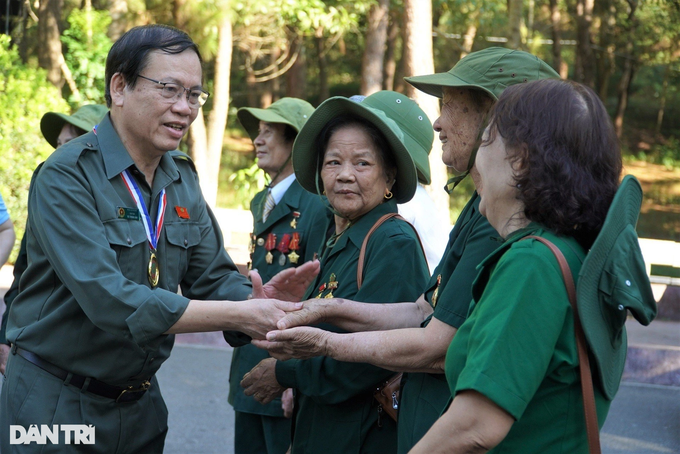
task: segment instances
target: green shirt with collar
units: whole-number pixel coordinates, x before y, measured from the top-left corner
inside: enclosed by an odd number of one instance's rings
[[[44,164],[36,178],[29,199],[27,234],[28,267],[21,279],[21,292],[12,306],[7,333],[8,339],[18,346],[65,370],[117,386],[138,385],[153,375],[170,353],[175,336],[163,334],[181,317],[190,299],[223,300],[244,300],[251,291],[250,283],[238,271],[225,251],[219,226],[203,198],[195,169],[188,156],[176,151],[164,154],[156,171],[152,189],[148,186],[114,129],[107,114],[98,126],[96,134],[91,132],[73,140],[53,153]],[[161,190],[166,189],[167,207],[157,252],[160,274],[158,288],[151,288],[147,277],[150,249],[141,217],[135,218],[136,205],[120,176],[128,168],[139,185],[154,222]],[[120,208],[128,209],[125,215],[120,215]]]
[[[325,356],[306,360],[277,361],[276,376],[280,385],[296,388],[296,413],[294,425],[293,454],[310,453],[367,453],[394,452],[396,448],[396,424],[386,415],[381,416],[379,427],[377,404],[372,395],[376,386],[395,373],[366,363],[344,363]],[[338,238],[334,246],[325,248],[321,261],[321,272],[308,290],[306,297],[336,297],[374,303],[413,301],[420,295],[428,274],[428,268],[420,245],[412,228],[404,222],[393,218],[382,224],[371,236],[367,246],[364,267],[364,279],[361,289],[357,288],[356,276],[360,249],[366,234],[382,215],[398,211],[393,200],[380,205],[362,217]],[[322,323],[321,328],[337,332],[341,331],[336,327]]]
[[[422,324],[427,326],[432,316],[456,329],[465,321],[472,297],[472,284],[478,273],[477,267],[479,263],[499,246],[498,234],[479,211],[480,196],[475,192],[462,211],[451,232],[449,240],[443,256],[439,264],[435,269],[424,293],[427,300],[434,307],[434,313]],[[404,374],[398,422],[398,453],[406,453],[420,440],[439,417],[451,397],[444,374],[410,373]],[[436,289],[437,297],[433,297]]]
[[[270,213],[266,221],[262,222],[262,212],[268,189],[261,191],[251,201],[250,208],[254,221],[253,232],[251,236],[251,267],[257,269],[265,283],[282,270],[302,264],[313,259],[315,253],[319,252],[331,219],[331,214],[318,195],[306,192],[295,179],[279,202]],[[230,370],[229,402],[236,411],[265,415],[283,417],[280,397],[265,405],[261,404],[251,396],[246,396],[240,382],[245,375],[262,360],[269,357],[268,352],[251,345],[245,345],[234,350]],[[273,259],[270,265],[265,259],[267,251],[264,246],[268,236],[272,234],[276,235],[276,245],[280,244],[286,234],[290,239],[295,232],[299,235],[299,248],[296,252],[299,256],[297,263],[292,263],[288,257],[291,251],[284,253],[276,249],[272,250]],[[280,259],[283,254],[286,261],[281,266]]]
[[[473,300],[468,318],[458,331],[448,350],[445,366],[445,371],[452,395],[465,390],[474,390],[484,395],[512,416],[516,421],[503,441],[489,452],[494,453],[517,453],[536,452],[554,454],[588,453],[573,315],[562,274],[556,258],[547,246],[534,239],[523,239],[529,235],[541,236],[554,243],[565,256],[576,284],[585,253],[575,239],[556,235],[534,223],[516,232],[480,265],[480,273],[473,286]],[[595,398],[600,428],[604,423],[610,403],[595,386]]]

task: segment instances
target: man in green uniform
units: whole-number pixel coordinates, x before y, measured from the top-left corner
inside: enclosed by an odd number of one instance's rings
[[[314,323],[320,318],[355,334],[341,334],[317,332],[315,336],[304,333],[310,344],[324,345],[323,354],[342,361],[368,362],[388,369],[409,372],[404,377],[398,420],[398,453],[405,453],[423,436],[440,415],[451,396],[443,372],[446,351],[458,328],[465,320],[472,297],[471,288],[480,262],[498,247],[497,233],[479,211],[479,196],[475,191],[455,223],[442,259],[416,303],[372,305],[346,301],[339,303],[324,301],[298,314],[289,315],[278,328]],[[474,161],[486,114],[506,86],[531,80],[560,76],[544,62],[529,53],[501,48],[490,48],[467,55],[448,72],[405,78],[417,88],[442,99],[441,116],[432,124],[442,143],[442,161],[462,175],[451,182],[456,183],[469,174],[477,185],[479,176],[474,167]],[[272,333],[268,338],[275,341],[297,336],[292,333]],[[272,353],[282,347],[271,346]]]
[[[252,108],[242,108],[237,111],[238,118],[253,142],[258,160],[257,165],[269,176],[270,182],[265,189],[257,194],[251,202],[250,207],[254,222],[250,245],[251,259],[249,267],[258,270],[265,283],[280,271],[312,260],[323,240],[325,230],[330,220],[330,212],[324,205],[319,197],[304,190],[297,181],[293,172],[291,156],[293,144],[297,134],[314,110],[313,106],[304,100],[293,98],[281,98],[266,109]],[[269,356],[267,352],[250,344],[234,349],[230,372],[229,401],[235,409],[235,454],[284,454],[290,445],[290,415],[285,416],[280,397],[265,405],[259,403],[251,396],[246,396],[240,385],[243,376],[261,361]]]
[[[80,107],[72,116],[57,112],[46,112],[41,119],[41,132],[49,144],[56,148],[85,133],[93,128],[109,110],[105,105],[90,104]],[[6,328],[9,311],[12,303],[18,294],[20,279],[28,264],[26,249],[26,235],[24,234],[21,241],[19,252],[14,264],[13,273],[13,282],[4,297],[6,308],[3,314],[0,329],[0,373],[4,373],[9,353],[10,345],[6,338]],[[42,164],[35,170],[34,175],[39,171]]]
[[[296,304],[257,299],[247,300],[248,296],[296,299],[318,271],[317,261],[277,275],[263,289],[254,275],[252,288],[224,251],[220,228],[203,198],[191,159],[175,150],[209,94],[202,89],[201,61],[197,46],[186,33],[168,26],[150,25],[131,29],[116,42],[108,54],[106,70],[106,100],[111,110],[93,131],[77,138],[52,153],[37,174],[29,194],[27,236],[28,267],[21,280],[21,289],[9,317],[7,335],[12,347],[0,400],[0,447],[4,454],[35,452],[162,453],[167,427],[167,411],[154,375],[172,349],[174,333],[234,329],[256,338]],[[46,440],[48,430],[56,431],[56,439]]]

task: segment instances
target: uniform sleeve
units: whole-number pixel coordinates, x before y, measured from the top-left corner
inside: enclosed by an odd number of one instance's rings
[[[462,323],[466,320],[472,296],[472,285],[478,273],[477,266],[500,245],[492,237],[497,237],[497,233],[484,217],[479,216],[470,231],[457,264],[446,285],[438,296],[437,303],[432,316],[445,323],[455,328],[459,328]]]
[[[551,362],[558,339],[572,317],[564,283],[556,261],[546,247],[545,253],[538,253],[529,246],[512,249],[501,258],[491,276],[482,296],[473,311],[474,325],[470,333],[467,347],[466,362],[458,377],[455,392],[472,389],[483,394],[518,420],[521,416],[551,367]]]
[[[415,301],[427,279],[427,265],[417,239],[399,232],[391,235],[382,233],[380,228],[372,237],[367,249],[364,280],[361,288],[354,298],[356,301],[371,302],[392,302]],[[334,404],[345,401],[357,395],[371,391],[373,387],[391,376],[394,372],[364,363],[351,363],[338,361],[328,357],[318,357],[307,360],[278,361],[276,367],[276,378],[282,386],[297,388],[302,393],[324,404]]]
[[[91,322],[102,330],[130,338],[140,346],[148,343],[166,331],[181,317],[189,301],[186,297],[160,289],[153,290],[125,278],[116,260],[116,252],[111,248],[87,179],[79,169],[59,162],[44,165],[29,196],[29,223],[41,248],[61,282],[67,287]]]

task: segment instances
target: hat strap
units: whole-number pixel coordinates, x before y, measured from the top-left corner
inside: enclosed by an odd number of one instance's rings
[[[544,238],[533,235],[529,235],[523,239],[535,239],[547,246],[555,256],[559,264],[563,276],[574,318],[574,326],[579,362],[579,367],[584,408],[584,413],[589,450],[590,454],[601,454],[598,421],[594,397],[593,382],[584,333],[578,313],[578,308],[576,302],[576,290],[572,274],[568,264],[563,254],[555,244]]]
[[[271,188],[273,183],[278,177],[291,160],[292,158],[292,152],[291,152],[286,160],[279,168],[276,172],[275,174],[265,186],[267,188]]]

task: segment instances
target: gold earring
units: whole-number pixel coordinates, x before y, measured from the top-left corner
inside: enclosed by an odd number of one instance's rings
[[[392,198],[393,197],[393,193],[392,192],[388,190],[386,194],[384,196],[385,199],[388,200]]]
[[[324,195],[326,195],[326,191],[324,189],[322,193]]]

